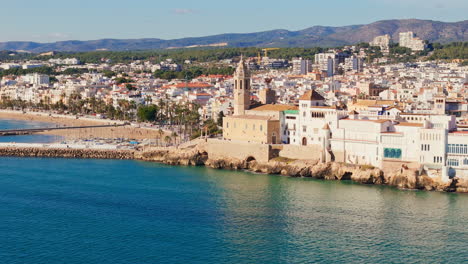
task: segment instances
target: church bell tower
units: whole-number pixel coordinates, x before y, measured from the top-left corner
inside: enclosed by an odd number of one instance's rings
[[[250,107],[250,72],[245,63],[242,56],[239,64],[234,74],[234,115],[245,115],[245,110],[248,110]]]

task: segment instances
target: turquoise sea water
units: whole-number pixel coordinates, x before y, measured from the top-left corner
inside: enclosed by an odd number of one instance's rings
[[[49,143],[59,141],[63,138],[52,135],[45,135],[31,134],[33,135],[9,136],[0,136],[0,142],[7,142],[28,143]],[[43,122],[28,121],[9,119],[0,119],[0,130],[13,129],[39,128],[48,127],[54,127],[55,124]]]
[[[204,168],[173,167],[152,163],[132,161],[0,158],[0,263],[70,263],[129,263],[133,264],[142,263],[466,263],[468,259],[468,195],[397,190],[389,187],[367,186],[343,182],[332,182],[216,170]]]
[[[401,191],[386,187],[357,185],[347,182],[331,182],[215,170],[200,168],[170,167],[159,164],[131,161],[0,158],[0,263],[113,263],[368,263],[466,263],[468,259],[468,195],[409,191]],[[60,139],[53,136],[32,135],[28,136],[0,137],[0,142],[52,142]],[[0,129],[24,128],[48,126],[52,124],[11,120],[1,120]]]

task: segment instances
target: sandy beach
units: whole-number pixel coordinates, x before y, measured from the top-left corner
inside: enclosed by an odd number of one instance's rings
[[[56,130],[43,132],[39,134],[44,134],[61,136],[68,140],[73,139],[105,138],[123,138],[140,140],[145,139],[156,139],[160,137],[160,132],[156,129],[142,128],[134,127],[129,125],[121,127],[97,128],[76,129],[64,130]],[[102,120],[96,119],[95,121],[88,118],[81,118],[77,119],[71,116],[67,117],[56,115],[49,116],[44,113],[37,113],[31,112],[24,114],[20,112],[8,111],[0,111],[0,119],[11,119],[31,121],[54,123],[60,126],[87,126],[107,124],[113,124],[120,121]]]

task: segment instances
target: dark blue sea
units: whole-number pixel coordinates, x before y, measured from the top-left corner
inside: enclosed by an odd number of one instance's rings
[[[171,167],[154,163],[132,161],[20,158],[0,158],[0,264],[68,264],[89,263],[95,264],[201,263],[468,263],[468,195],[415,191],[401,191],[389,187],[360,185],[349,182],[334,182],[188,167]]]

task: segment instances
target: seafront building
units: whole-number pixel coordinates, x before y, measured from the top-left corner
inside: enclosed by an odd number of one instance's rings
[[[128,64],[118,63],[112,64],[104,57],[101,64],[64,64],[60,61],[44,62],[37,61],[9,62],[0,65],[4,69],[21,68],[26,65],[40,65],[53,66],[58,74],[48,80],[45,75],[15,76],[6,74],[0,81],[0,97],[2,101],[13,100],[29,105],[68,105],[76,97],[85,102],[98,101],[119,111],[125,111],[134,115],[140,105],[158,104],[162,101],[174,104],[198,104],[202,123],[210,119],[217,121],[222,111],[223,121],[223,133],[217,150],[228,155],[238,154],[239,158],[251,155],[258,160],[267,160],[276,155],[288,158],[343,162],[389,168],[403,166],[429,171],[435,175],[463,176],[468,165],[464,155],[465,135],[468,125],[468,67],[456,62],[426,62],[385,64],[379,65],[381,59],[362,61],[366,54],[365,48],[350,46],[316,55],[314,65],[304,59],[295,59],[290,62],[283,59],[265,59],[256,64],[262,71],[251,72],[252,65],[258,58],[244,58],[239,65],[230,60],[223,60],[215,63],[224,67],[238,67],[234,76],[220,75],[199,75],[190,80],[168,80],[156,78],[152,71],[176,71],[180,69],[170,58],[161,62],[137,61]],[[133,109],[124,109],[124,105],[133,105]],[[89,73],[76,74],[82,70]],[[111,77],[106,72],[114,72]],[[83,106],[90,108],[90,103]]]
[[[325,97],[314,89],[307,90],[299,99],[297,105],[271,104],[257,104],[250,101],[251,75],[245,63],[241,60],[234,76],[234,115],[223,119],[223,139],[232,142],[238,141],[283,146],[297,146],[293,149],[289,148],[289,157],[296,156],[305,159],[318,159],[324,162],[331,161],[362,165],[368,165],[386,169],[410,168],[426,172],[431,176],[447,180],[452,177],[468,178],[468,133],[463,126],[458,126],[455,115],[446,115],[448,104],[443,93],[435,96],[435,106],[433,110],[418,114],[404,112],[405,104],[394,100],[359,100],[352,102],[347,106],[327,105]],[[374,88],[374,84],[368,82],[363,84],[369,96],[374,96],[389,90],[380,87]]]

